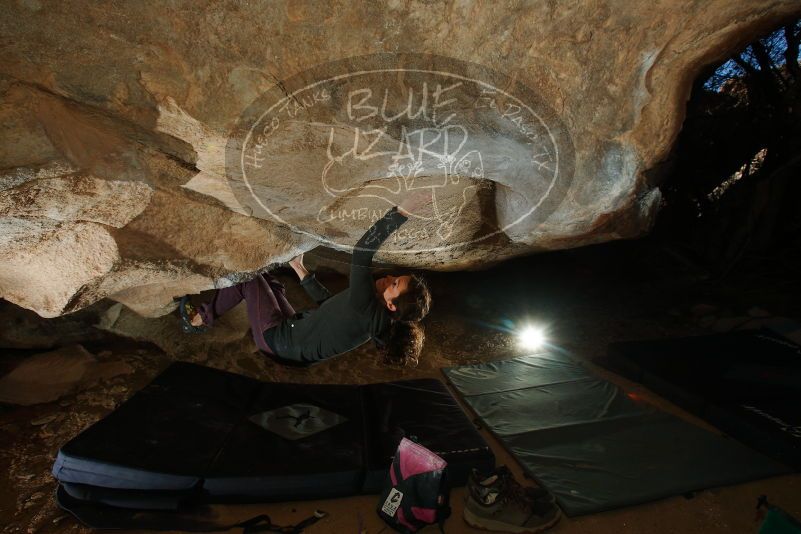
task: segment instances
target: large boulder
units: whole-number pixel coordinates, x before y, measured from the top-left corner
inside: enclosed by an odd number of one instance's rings
[[[679,131],[690,83],[703,66],[725,57],[760,33],[801,13],[797,0],[619,1],[527,2],[510,5],[487,2],[232,2],[199,7],[192,1],[103,4],[20,0],[0,12],[3,54],[0,77],[0,297],[50,318],[109,297],[148,317],[168,313],[177,295],[228,285],[319,245],[347,251],[374,219],[411,195],[427,202],[383,248],[378,258],[395,264],[443,270],[478,268],[519,255],[640,235],[649,230],[659,205],[658,170]]]

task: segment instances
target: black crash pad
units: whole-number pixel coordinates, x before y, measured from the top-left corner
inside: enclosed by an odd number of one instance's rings
[[[447,460],[453,484],[463,484],[471,467],[486,469],[495,465],[491,450],[442,383],[432,378],[366,385],[338,385],[265,383],[235,374],[178,361],[105,418],[92,425],[61,448],[52,472],[73,497],[83,497],[120,506],[130,494],[131,506],[139,506],[153,494],[154,507],[189,496],[208,502],[244,502],[332,497],[379,492],[401,437],[413,438]]]
[[[723,431],[754,448],[785,463],[801,470],[801,347],[769,329],[736,331],[723,334],[674,339],[624,342],[611,345],[605,365],[612,370],[640,383],[711,423]]]

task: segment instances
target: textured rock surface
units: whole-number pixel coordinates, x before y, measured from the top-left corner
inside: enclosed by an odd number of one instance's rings
[[[415,187],[430,191],[434,203],[416,216],[380,257],[386,261],[443,270],[478,267],[536,251],[569,247],[642,234],[652,223],[661,196],[651,181],[679,130],[691,80],[704,64],[723,58],[757,34],[801,12],[797,0],[622,1],[534,2],[283,2],[219,3],[199,9],[194,2],[62,3],[22,0],[3,7],[0,20],[3,50],[0,79],[0,296],[49,318],[109,297],[145,316],[168,313],[174,296],[226,285],[319,244],[347,250],[374,217]],[[343,59],[384,53],[369,60],[384,69],[394,68],[392,56],[456,74],[501,73],[492,81],[534,108],[527,120],[551,136],[540,146],[559,170],[542,164],[530,143],[510,132],[516,117],[504,112],[511,100],[488,100],[483,112],[466,84],[452,102],[475,150],[454,157],[444,146],[445,121],[383,120],[390,128],[380,135],[368,102],[351,99],[355,85],[340,84],[351,93],[290,93],[334,74],[354,74]],[[253,103],[272,93],[297,107],[264,151],[265,170],[254,183],[231,173],[231,149],[248,154],[242,128],[257,117]],[[405,62],[405,73],[383,74],[370,82],[375,105],[388,95],[389,115],[403,110],[405,93],[422,86]],[[423,146],[426,132],[438,136],[429,153],[404,166],[390,153]],[[416,145],[401,130],[425,129]],[[384,153],[368,159],[359,146]],[[544,198],[544,209],[528,217]]]
[[[133,369],[127,363],[120,361],[99,363],[95,357],[80,345],[72,345],[50,352],[33,355],[0,379],[0,402],[26,406],[54,401],[70,393],[78,387],[88,387],[100,380],[106,380],[122,374],[132,373]]]

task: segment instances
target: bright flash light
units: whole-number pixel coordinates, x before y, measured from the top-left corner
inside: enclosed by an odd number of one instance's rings
[[[543,330],[532,326],[527,326],[518,335],[519,344],[526,349],[535,349],[540,347],[545,343],[545,338]]]

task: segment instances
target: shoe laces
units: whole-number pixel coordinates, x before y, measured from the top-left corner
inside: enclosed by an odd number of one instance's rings
[[[504,473],[498,473],[501,482],[499,498],[503,502],[507,502],[512,503],[524,510],[541,516],[547,514],[552,505],[548,502],[534,499],[529,493],[528,488],[518,483],[509,471]]]
[[[524,488],[511,476],[501,476],[502,484],[500,493],[501,499],[507,502],[513,502],[529,509],[532,507],[532,502],[528,497]]]
[[[474,487],[478,494],[483,494],[483,500],[491,493],[497,494],[493,501],[494,502],[500,493],[510,491],[516,500],[524,499],[530,503],[538,501],[540,497],[533,495],[535,489],[519,484],[510,470],[504,466],[500,466],[486,475],[474,471],[475,482]],[[489,490],[494,487],[497,488],[493,491]]]

